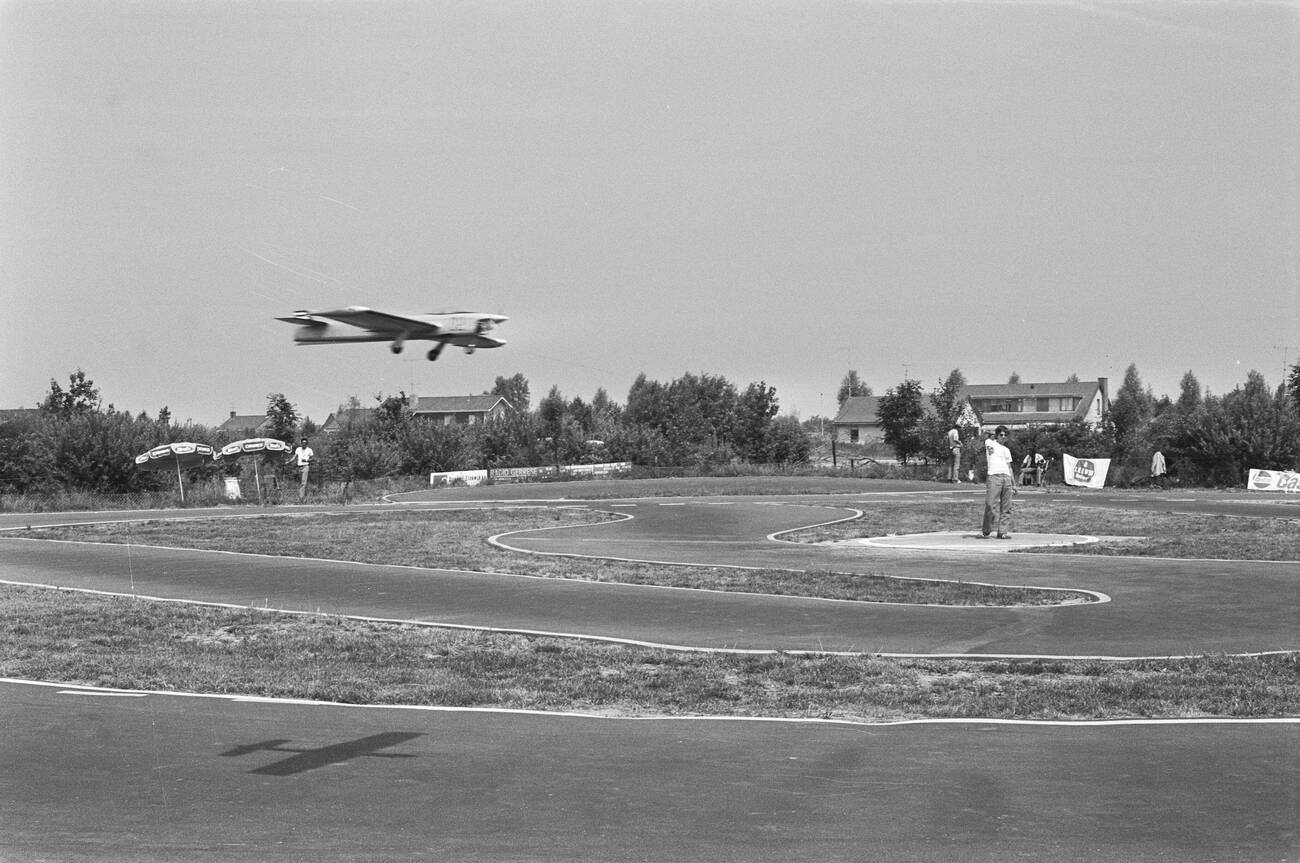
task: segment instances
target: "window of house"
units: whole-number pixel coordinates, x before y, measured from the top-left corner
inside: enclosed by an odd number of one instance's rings
[[[1048,412],[1052,410],[1052,399],[1048,398],[1036,398],[1036,412]]]
[[[849,441],[852,443],[859,443],[859,427],[851,427],[849,430]]]

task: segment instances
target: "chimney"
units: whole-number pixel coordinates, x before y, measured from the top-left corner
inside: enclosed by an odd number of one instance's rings
[[[232,410],[230,412],[230,418],[233,419],[237,416],[236,411]]]

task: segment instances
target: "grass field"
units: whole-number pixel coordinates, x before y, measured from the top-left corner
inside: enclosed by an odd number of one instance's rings
[[[874,656],[737,655],[682,652],[543,638],[180,605],[11,586],[0,588],[0,672],[3,676],[134,689],[250,694],[347,702],[571,710],[618,716],[709,715],[822,718],[867,721],[930,717],[1089,719],[1129,717],[1300,716],[1300,656],[1294,653],[1252,657],[1215,656],[1119,662],[961,659],[893,659]],[[486,546],[485,537],[504,530],[597,519],[590,509],[559,510],[517,509],[456,517],[431,529],[429,513],[221,520],[76,528],[77,538],[243,550],[324,558],[365,559],[403,549],[397,563],[515,571],[534,565],[558,577],[601,577],[609,565],[561,558],[520,557]],[[1211,545],[1284,560],[1296,559],[1294,521],[1235,519],[1208,522],[1161,513],[1115,517],[1063,507],[1057,512],[1041,506],[1028,530],[1145,536],[1157,526],[1184,556],[1207,556]],[[891,504],[887,531],[880,513],[808,533],[807,540],[965,527],[972,506],[931,503]],[[714,589],[725,570],[631,565],[624,577],[660,583],[690,577]],[[806,574],[770,573],[773,584],[807,582]]]
[[[563,578],[864,601],[949,605],[1051,605],[1095,601],[1092,593],[992,586],[956,581],[889,578],[883,574],[680,566],[527,555],[506,551],[486,543],[487,537],[506,532],[617,520],[618,516],[586,507],[505,507],[490,509],[355,512],[339,514],[273,515],[261,517],[87,525],[31,531],[32,536],[204,549],[463,570],[501,572]]]

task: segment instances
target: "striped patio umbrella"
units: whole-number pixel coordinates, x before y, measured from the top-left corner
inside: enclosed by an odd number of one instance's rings
[[[263,437],[255,437],[232,442],[223,446],[217,455],[220,459],[233,461],[245,456],[260,456],[265,454],[290,452],[290,446],[279,439]],[[260,472],[258,466],[260,459],[254,458],[255,478],[259,501],[263,498],[260,482]]]
[[[155,447],[142,454],[136,456],[134,460],[138,468],[150,470],[175,469],[182,505],[185,500],[182,469],[186,467],[195,467],[211,461],[216,457],[213,447],[207,444],[187,442],[174,442]]]

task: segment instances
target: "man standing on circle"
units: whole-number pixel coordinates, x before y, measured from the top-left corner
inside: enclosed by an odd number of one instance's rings
[[[305,502],[310,465],[314,457],[314,451],[308,446],[308,437],[303,437],[299,446],[294,449],[288,460],[294,462],[300,470],[299,502]]]
[[[1007,427],[999,424],[993,436],[987,439],[984,446],[987,463],[986,497],[981,534],[981,538],[988,538],[995,529],[997,538],[1008,540],[1013,496],[1016,492],[1017,485],[1012,467],[1012,455],[1006,444],[1009,434]]]

